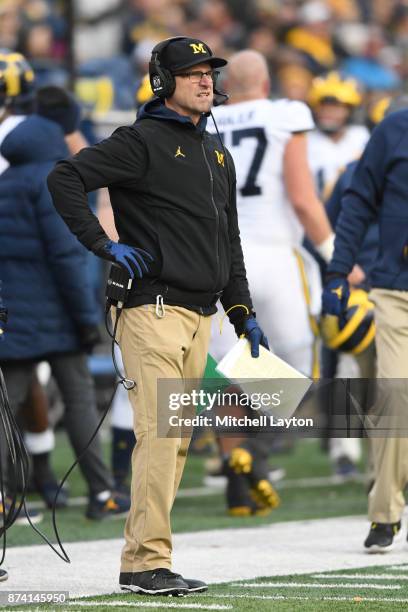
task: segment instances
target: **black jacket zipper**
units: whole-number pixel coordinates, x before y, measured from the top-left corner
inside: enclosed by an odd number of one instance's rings
[[[211,189],[211,200],[216,216],[216,223],[215,242],[216,264],[217,268],[216,273],[216,280],[214,286],[214,290],[216,290],[218,286],[219,270],[219,212],[215,203],[214,196],[214,181],[213,176],[209,162],[206,154],[205,149],[204,143],[202,137],[201,145],[203,153],[203,156],[209,172]]]

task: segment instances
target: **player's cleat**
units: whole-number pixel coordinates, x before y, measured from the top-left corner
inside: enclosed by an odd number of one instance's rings
[[[280,498],[278,494],[270,482],[266,479],[262,479],[257,481],[251,489],[251,496],[254,500],[260,509],[273,509],[277,508],[280,504]]]
[[[8,579],[8,574],[6,570],[0,568],[0,582]]]
[[[147,595],[178,596],[183,596],[189,593],[189,584],[178,574],[176,574],[165,568],[141,572],[120,572],[119,585],[121,589],[133,592]],[[197,581],[190,581],[196,588],[199,583],[203,589],[206,585]],[[193,589],[198,592],[197,588]]]
[[[100,501],[95,497],[91,497],[88,506],[86,513],[86,518],[93,520],[99,520],[121,518],[125,518],[127,515],[130,508],[130,499],[128,496],[118,493],[114,493],[105,501]]]
[[[245,474],[236,474],[229,465],[228,461],[225,461],[224,470],[227,480],[226,494],[227,508],[228,516],[236,517],[265,516],[270,513],[271,509],[266,507],[265,504],[258,504],[251,494],[248,479]]]
[[[272,510],[272,508],[258,506],[254,503],[250,504],[252,505],[244,506],[229,507],[227,511],[228,515],[232,517],[236,517],[240,518],[242,517],[257,516],[261,516],[261,517],[269,515]]]
[[[249,505],[245,505],[241,506],[232,506],[228,508],[227,512],[229,516],[236,517],[244,517],[251,516],[253,512],[252,513],[253,508]]]
[[[371,524],[370,531],[364,543],[364,547],[368,553],[384,553],[393,549],[394,543],[397,540],[401,533],[401,521],[389,524],[372,522]]]
[[[23,506],[22,506],[17,517],[13,523],[13,525],[23,526],[27,526],[31,524],[36,524],[40,523],[43,519],[43,514],[40,512],[30,508],[27,505],[27,510],[29,518],[27,517]],[[0,527],[3,523],[3,513],[5,513],[6,519],[6,524],[10,519],[11,500],[7,496],[4,506],[0,500]],[[13,514],[17,511],[18,505],[14,509]]]
[[[255,504],[256,511],[277,508],[280,504],[280,497],[268,479],[268,474],[266,462],[254,456],[255,455],[245,448],[237,447],[232,450],[229,460],[228,466],[235,474],[245,476],[248,481],[250,489],[250,497]]]
[[[253,457],[251,453],[247,450],[241,447],[235,447],[231,452],[229,460],[229,465],[233,470],[237,474],[248,474],[251,472],[253,464]]]
[[[253,513],[254,516],[263,517],[267,516],[272,512],[273,508],[271,507],[263,506],[259,506],[257,505]]]
[[[227,480],[226,493],[227,511],[230,517],[246,517],[252,515],[256,505],[250,496],[248,480],[243,474],[238,474],[231,468],[228,460],[224,460],[224,473]]]

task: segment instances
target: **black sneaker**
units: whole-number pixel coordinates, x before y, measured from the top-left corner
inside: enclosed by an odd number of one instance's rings
[[[401,526],[401,521],[391,524],[371,522],[371,526],[370,531],[364,543],[364,547],[366,548],[366,552],[371,553],[382,553],[387,552],[393,549],[394,541],[400,534]]]
[[[125,518],[127,515],[130,508],[130,497],[119,493],[114,493],[105,501],[100,501],[95,497],[91,497],[88,506],[86,513],[86,518],[93,520],[99,520],[121,518]]]
[[[125,590],[148,595],[162,595],[185,596],[189,591],[189,586],[180,574],[176,574],[165,568],[159,568],[159,569],[141,572],[120,572],[119,585],[122,590]],[[204,587],[204,583],[199,583]],[[194,583],[199,581],[190,581]]]
[[[187,584],[189,593],[195,592],[198,593],[204,592],[208,590],[208,586],[205,582],[198,580],[185,578],[183,577],[184,582]]]
[[[6,570],[0,568],[0,582],[8,579],[8,574]]]

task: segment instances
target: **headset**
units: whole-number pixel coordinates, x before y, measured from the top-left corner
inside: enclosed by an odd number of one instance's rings
[[[175,77],[168,69],[161,65],[161,56],[165,49],[172,43],[178,40],[184,40],[188,37],[181,36],[177,36],[162,41],[155,46],[152,51],[151,59],[149,63],[149,76],[151,87],[153,94],[161,98],[169,98],[174,92],[176,85]]]
[[[169,45],[178,40],[185,40],[189,37],[181,36],[177,36],[162,41],[155,46],[152,51],[151,59],[149,63],[149,78],[152,91],[154,95],[160,98],[168,98],[173,94],[176,86],[175,76],[166,68],[161,63],[161,58],[164,51]],[[217,90],[215,86],[213,88],[214,93],[217,98],[214,98],[214,107],[224,103],[229,99],[228,95]]]

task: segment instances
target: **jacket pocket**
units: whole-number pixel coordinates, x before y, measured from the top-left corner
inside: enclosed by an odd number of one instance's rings
[[[174,211],[164,211],[160,219],[158,236],[163,260],[162,269],[160,278],[163,282],[172,286],[190,291],[209,292],[213,290],[217,271],[216,263],[218,247],[214,219],[195,217],[182,212]]]

